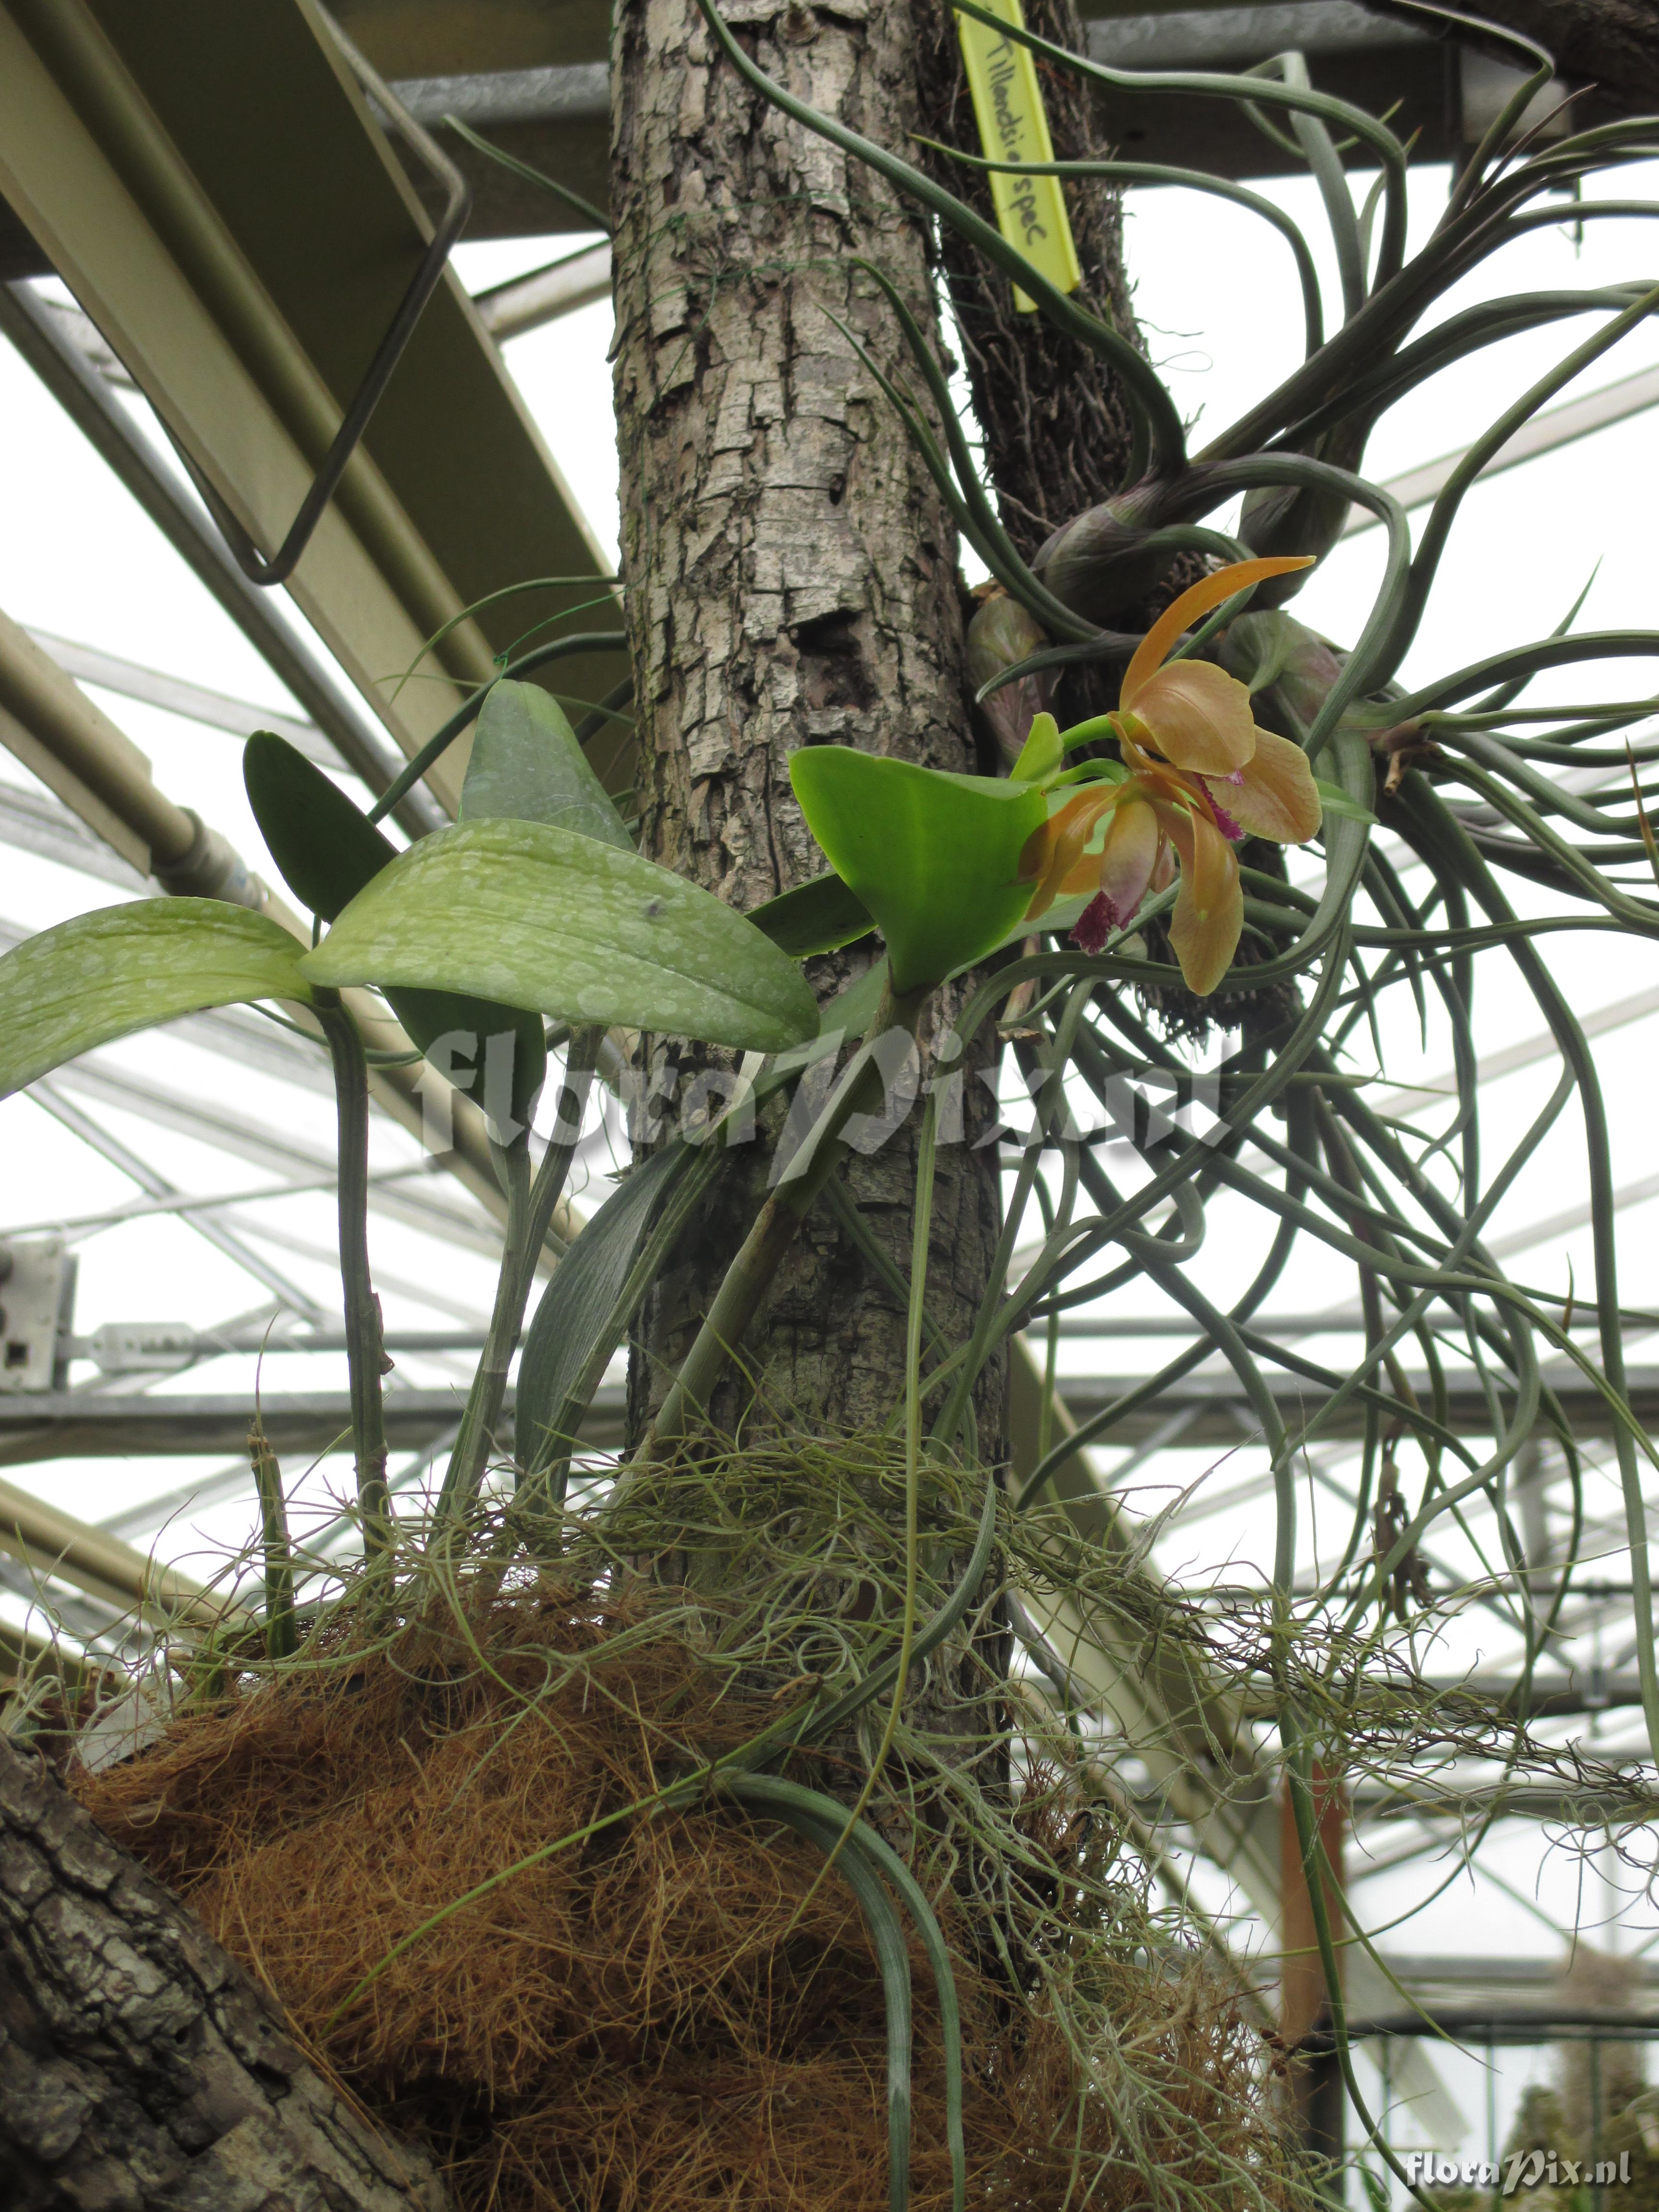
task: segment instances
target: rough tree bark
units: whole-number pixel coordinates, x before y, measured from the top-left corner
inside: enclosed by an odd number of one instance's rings
[[[921,464],[840,322],[885,365],[899,366],[902,343],[875,287],[847,263],[856,253],[879,263],[931,323],[925,227],[878,178],[775,112],[717,52],[692,0],[624,0],[617,11],[612,64],[617,404],[624,564],[635,672],[644,849],[744,909],[823,869],[789,788],[788,757],[799,746],[833,741],[954,770],[975,765],[964,701],[954,534]],[[779,1412],[832,1430],[885,1419],[903,1372],[902,1307],[821,1204],[744,1346],[744,1363]],[[768,72],[872,138],[900,145],[916,125],[915,14],[932,0],[847,0],[817,11],[784,0],[737,0],[725,13]],[[757,1144],[686,1239],[645,1314],[630,1391],[633,1425],[642,1427],[763,1192],[769,1145]],[[970,1078],[968,1142],[942,1153],[929,1269],[929,1307],[955,1337],[982,1292],[999,1212],[994,1148],[972,1149],[990,1099]],[[913,1144],[903,1133],[854,1169],[849,1188],[895,1261],[908,1266]],[[729,1425],[742,1404],[735,1382],[711,1410]],[[822,987],[852,971],[845,960],[821,964]]]
[[[0,1736],[0,2201],[9,2212],[444,2212],[451,2200],[422,2156],[384,2140],[317,2074],[280,2027],[265,1997],[171,1895],[106,1838],[39,1759]]]
[[[1018,312],[1006,276],[954,233],[940,228],[939,246],[982,442],[982,464],[1007,535],[1028,562],[1054,529],[1121,489],[1131,445],[1130,426],[1115,378],[1103,361],[1036,313]],[[1124,267],[1121,189],[1109,183],[1076,181],[1065,187],[1083,281],[1075,296],[1137,345],[1141,343]],[[981,152],[954,17],[941,0],[920,10],[917,59],[923,136],[940,145]],[[1092,87],[1067,70],[1039,60],[1036,67],[1057,160],[1106,159],[1112,152]],[[1121,666],[1098,663],[1070,669],[1059,682],[1056,707],[1064,720],[1080,720],[1115,707]],[[1034,32],[1075,52],[1087,50],[1076,0],[1026,0],[1025,21]],[[918,152],[937,179],[990,222],[996,218],[987,178],[941,153]],[[1169,599],[1204,571],[1202,557],[1183,554],[1174,562],[1163,585],[1145,604],[1125,608],[1116,620],[1126,631],[1145,627]]]
[[[1095,355],[1037,315],[1017,311],[1007,277],[953,233],[943,231],[940,243],[975,408],[984,437],[984,462],[1007,533],[1028,561],[1054,528],[1117,489],[1129,448],[1129,425],[1112,375]],[[1137,336],[1123,268],[1120,191],[1106,184],[1077,184],[1066,189],[1083,278],[1077,298],[1127,335]],[[917,55],[923,132],[936,142],[975,154],[981,152],[953,16],[940,3],[921,10]],[[1037,68],[1057,160],[1105,159],[1110,152],[1088,84],[1044,61]],[[1030,30],[1078,53],[1087,50],[1075,0],[1028,0],[1024,18]],[[941,155],[928,154],[928,164],[937,179],[990,222],[996,217],[984,176]]]

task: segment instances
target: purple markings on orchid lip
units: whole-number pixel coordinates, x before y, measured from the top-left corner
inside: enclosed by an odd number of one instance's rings
[[[1243,842],[1246,833],[1230,813],[1212,797],[1211,803],[1217,825],[1230,842],[1236,844]]]
[[[1128,918],[1120,915],[1115,902],[1103,891],[1096,895],[1079,918],[1071,933],[1073,941],[1086,954],[1093,955],[1101,951],[1109,935]]]

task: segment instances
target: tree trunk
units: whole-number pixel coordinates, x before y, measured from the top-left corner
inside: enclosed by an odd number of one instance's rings
[[[1131,447],[1130,424],[1114,374],[1101,358],[1037,313],[1018,311],[1008,276],[953,232],[941,226],[939,246],[982,441],[981,462],[1007,536],[1028,563],[1054,530],[1121,489]],[[1082,276],[1076,299],[1139,345],[1122,258],[1121,190],[1109,182],[1079,180],[1064,186]],[[983,152],[968,88],[956,20],[942,2],[925,8],[919,27],[918,60],[922,134],[938,144],[976,155]],[[1037,71],[1056,160],[1101,160],[1113,153],[1091,84],[1048,62],[1038,61]],[[1121,665],[1100,661],[1072,667],[1057,682],[1056,710],[1066,722],[1108,712],[1116,705]],[[1030,30],[1078,53],[1087,50],[1076,0],[1027,0],[1024,18]],[[925,148],[917,153],[939,182],[992,222],[996,214],[985,174]],[[1144,629],[1168,600],[1204,572],[1202,556],[1183,553],[1147,602],[1124,608],[1113,620],[1124,630]]]
[[[788,758],[799,746],[832,741],[957,771],[976,765],[963,692],[963,626],[953,532],[921,462],[846,331],[886,368],[903,370],[902,342],[875,286],[848,263],[856,254],[880,264],[931,326],[926,230],[915,210],[868,170],[786,118],[747,86],[714,46],[693,0],[625,0],[617,11],[612,70],[617,404],[624,565],[635,684],[644,849],[744,910],[823,869],[789,788]],[[902,1307],[821,1202],[743,1347],[744,1366],[778,1417],[830,1431],[885,1419],[902,1380]],[[818,13],[779,0],[741,0],[725,12],[768,73],[871,137],[896,147],[916,125],[915,10],[908,0],[855,0]],[[629,1395],[635,1431],[647,1422],[764,1192],[772,1144],[762,1141],[723,1179],[644,1313]],[[969,1073],[966,1140],[941,1152],[929,1269],[929,1311],[957,1341],[983,1291],[1000,1209],[994,1145],[972,1148],[988,1125],[989,1095]],[[908,1268],[915,1115],[902,1133],[854,1167],[851,1193],[898,1267]],[[867,951],[818,964],[821,994],[868,960]],[[735,1425],[746,1387],[734,1379],[710,1411],[720,1426]],[[649,1062],[659,1097],[669,1084],[659,1047]]]
[[[1117,489],[1130,449],[1129,423],[1110,372],[1097,356],[1038,314],[1017,311],[1009,279],[967,242],[948,230],[941,232],[942,258],[962,338],[975,410],[984,436],[984,463],[1007,534],[1028,562],[1053,530]],[[1137,336],[1122,265],[1121,191],[1106,183],[1075,183],[1065,187],[1083,279],[1076,298],[1127,335]],[[922,132],[934,141],[976,155],[982,152],[965,77],[956,20],[944,5],[927,8],[918,30]],[[1091,87],[1054,65],[1040,62],[1037,69],[1056,160],[1106,159],[1111,150],[1099,123]],[[1080,54],[1087,48],[1075,0],[1030,0],[1024,15],[1031,31]],[[928,165],[938,180],[992,222],[996,216],[985,176],[942,155],[929,154]]]
[[[266,1999],[172,1896],[105,1837],[37,1758],[0,1736],[0,2184],[6,2212],[443,2212],[450,2201],[423,2157],[381,2138],[312,2068],[278,2024]]]

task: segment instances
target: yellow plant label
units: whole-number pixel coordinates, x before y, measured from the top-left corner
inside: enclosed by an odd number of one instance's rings
[[[977,21],[958,15],[958,28],[983,154],[989,161],[1048,163],[1054,158],[1033,54],[1029,49]],[[1068,293],[1079,285],[1081,273],[1060,179],[993,173],[989,181],[1001,232],[1058,290]],[[989,12],[1018,28],[1024,27],[1020,0],[980,0]],[[1015,305],[1020,312],[1036,312],[1036,302],[1016,287]]]

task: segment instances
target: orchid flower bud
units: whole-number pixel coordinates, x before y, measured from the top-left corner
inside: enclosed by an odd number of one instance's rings
[[[1245,496],[1237,534],[1241,543],[1255,556],[1309,556],[1317,562],[1333,550],[1340,537],[1352,503],[1342,491],[1322,486],[1273,485],[1258,487]],[[1342,424],[1322,442],[1318,458],[1342,469],[1356,469],[1361,460],[1370,425],[1369,420]],[[1303,587],[1310,571],[1288,573],[1259,587],[1253,605],[1258,611],[1282,605]]]
[[[1256,712],[1265,723],[1303,740],[1341,673],[1345,659],[1327,641],[1286,613],[1251,611],[1231,624],[1218,643],[1221,665],[1249,687]],[[1385,698],[1354,702],[1341,719],[1344,728],[1361,730],[1374,754],[1387,763],[1385,790],[1392,794],[1406,769],[1433,755],[1433,745],[1424,743],[1418,721],[1391,722]]]
[[[966,659],[970,684],[975,692],[1000,672],[1017,665],[1052,641],[1033,615],[996,586],[989,586],[969,625],[966,640]],[[1060,672],[1057,669],[1035,672],[989,693],[978,708],[994,737],[1004,769],[1011,770],[1023,749],[1036,716],[1049,709]]]
[[[1165,545],[1146,549],[1152,502],[1168,498],[1168,487],[1156,484],[1090,507],[1054,532],[1032,559],[1032,571],[1057,599],[1085,620],[1106,626],[1126,609],[1146,599],[1161,582],[1178,556],[1176,549]]]
[[[1327,641],[1286,613],[1253,609],[1230,624],[1218,644],[1222,667],[1245,684],[1256,698],[1258,710],[1271,726],[1289,723],[1292,735],[1308,729],[1342,672],[1342,660]]]

